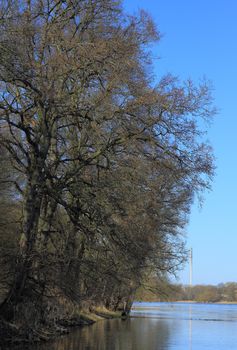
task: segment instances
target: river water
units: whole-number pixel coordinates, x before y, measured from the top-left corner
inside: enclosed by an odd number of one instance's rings
[[[31,347],[32,350],[231,350],[237,349],[237,305],[198,304],[178,303],[134,303],[131,313],[131,318],[124,320],[117,319],[100,321],[91,326],[83,327],[74,331],[69,335],[61,337],[56,341],[35,347]]]

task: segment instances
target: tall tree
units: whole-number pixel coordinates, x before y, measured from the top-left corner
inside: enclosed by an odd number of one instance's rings
[[[126,16],[117,0],[68,0],[56,2],[52,0],[16,0],[1,2],[0,17],[0,116],[1,145],[8,154],[13,168],[21,177],[21,181],[15,183],[23,198],[23,213],[19,255],[17,262],[14,281],[2,306],[2,313],[14,316],[14,312],[23,301],[35,300],[38,304],[51,288],[51,292],[60,288],[71,298],[78,300],[85,291],[91,296],[98,296],[100,290],[110,305],[105,290],[111,281],[111,294],[127,293],[139,284],[139,278],[144,268],[152,266],[158,273],[173,271],[183,259],[183,244],[180,236],[194,194],[208,187],[213,170],[212,157],[209,146],[203,142],[199,122],[200,118],[209,119],[213,113],[211,97],[206,83],[196,86],[190,81],[182,83],[170,75],[163,78],[155,85],[150,75],[151,57],[148,45],[160,39],[151,17],[142,11],[136,16]],[[98,290],[91,290],[93,277],[98,280]],[[90,268],[91,279],[87,274]],[[130,284],[126,282],[131,275]]]

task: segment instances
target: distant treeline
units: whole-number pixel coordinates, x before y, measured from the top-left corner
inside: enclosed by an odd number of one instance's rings
[[[235,282],[221,283],[217,285],[195,285],[191,287],[179,284],[170,284],[166,282],[160,283],[162,282],[153,282],[146,286],[141,287],[137,292],[136,297],[137,300],[150,301],[186,301],[209,302],[237,302],[237,283]]]

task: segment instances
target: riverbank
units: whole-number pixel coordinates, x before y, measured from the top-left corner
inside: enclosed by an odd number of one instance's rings
[[[236,301],[232,302],[233,301],[218,301],[216,302],[206,301],[186,300],[182,300],[180,301],[173,301],[171,302],[178,303],[190,303],[188,304],[196,303],[211,304],[219,304],[228,305],[228,304],[232,305],[236,305],[237,303]]]
[[[91,325],[95,323],[106,319],[121,318],[121,312],[115,312],[105,308],[106,307],[96,307],[90,310],[81,310],[70,317],[61,319],[55,322],[55,324],[50,326],[42,325],[37,329],[25,329],[18,325],[9,323],[0,319],[0,350],[4,350],[11,349],[15,346],[21,345],[25,345],[41,343],[53,340],[63,335],[68,334],[73,330],[77,328]]]
[[[216,302],[206,301],[186,300],[178,300],[174,301],[172,300],[169,300],[165,301],[135,301],[136,303],[136,309],[139,308],[139,303],[177,303],[194,304],[206,304],[227,305],[237,305],[237,302],[235,301],[220,301]],[[140,307],[143,309],[146,307],[142,306]]]
[[[126,322],[119,319],[115,319],[96,322],[92,326],[75,328],[70,334],[56,338],[55,340],[37,345],[24,346],[16,350],[76,350],[95,349],[110,350],[116,348],[124,350],[129,350],[133,349],[140,350],[161,350],[192,349],[229,350],[234,349],[237,342],[236,326],[237,324],[237,305],[232,305],[202,304],[198,303],[190,305],[189,303],[159,303],[159,309],[152,307],[157,305],[152,302],[149,309],[132,311],[130,317]]]

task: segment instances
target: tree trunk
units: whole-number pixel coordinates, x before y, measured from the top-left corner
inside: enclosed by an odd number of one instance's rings
[[[34,250],[36,242],[42,201],[43,195],[42,186],[39,185],[39,173],[31,175],[32,176],[27,186],[25,198],[23,230],[20,242],[19,254],[16,263],[16,269],[14,283],[10,289],[6,298],[0,307],[1,312],[11,318],[15,307],[21,300],[27,288],[27,282],[29,281],[29,277],[33,277],[34,261]]]

